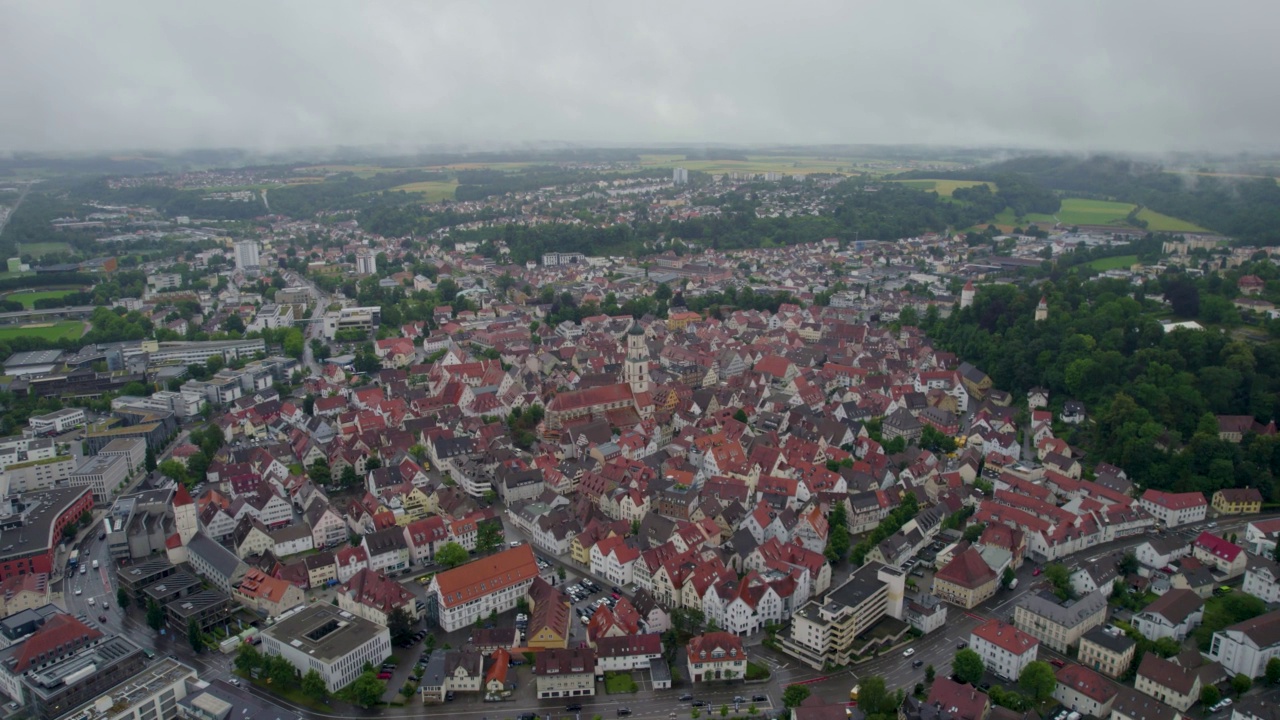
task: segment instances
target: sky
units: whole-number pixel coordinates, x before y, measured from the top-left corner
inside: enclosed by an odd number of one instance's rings
[[[187,2],[0,0],[0,151],[96,151],[237,148],[267,151],[345,146],[498,148],[538,143],[607,144],[909,144],[1146,152],[1275,150],[1280,45],[1272,41],[1280,6],[1265,2],[1182,0],[942,0],[543,2],[243,1]]]

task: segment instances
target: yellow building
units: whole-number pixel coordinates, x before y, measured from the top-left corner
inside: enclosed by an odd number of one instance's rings
[[[1261,512],[1262,497],[1259,490],[1252,488],[1238,488],[1217,490],[1212,497],[1211,506],[1220,514],[1228,515],[1251,514],[1256,514]]]
[[[965,608],[970,609],[994,595],[998,586],[999,576],[990,568],[977,550],[971,547],[951,559],[934,577],[934,594],[940,599]]]

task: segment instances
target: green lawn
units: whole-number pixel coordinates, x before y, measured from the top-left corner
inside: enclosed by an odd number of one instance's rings
[[[934,179],[920,179],[916,180],[902,180],[894,182],[921,190],[935,192],[942,197],[951,197],[956,189],[985,184],[995,192],[996,188],[994,183],[970,180]]]
[[[57,323],[22,326],[0,326],[0,341],[23,337],[37,337],[52,340],[80,338],[84,332],[84,323],[77,321],[62,321]]]
[[[63,290],[35,291],[24,291],[16,292],[6,296],[6,299],[21,302],[26,309],[33,309],[35,301],[40,299],[55,298],[61,298],[78,291],[71,289],[65,289]]]
[[[428,202],[435,202],[454,199],[458,183],[456,180],[447,182],[435,181],[426,181],[393,187],[392,190],[422,194]]]
[[[620,673],[606,673],[605,677],[606,693],[610,694],[633,693],[637,692],[638,688],[630,673],[618,672]]]
[[[994,224],[1011,227],[1035,224],[1042,229],[1052,228],[1057,222],[1066,227],[1083,225],[1106,226],[1142,230],[1127,224],[1127,217],[1136,205],[1126,203],[1078,198],[1065,198],[1057,215],[1041,214],[1030,214],[1017,218],[1009,207],[994,218]],[[1147,230],[1175,232],[1209,232],[1192,223],[1155,212],[1145,208],[1138,212],[1138,218],[1147,222]]]
[[[1088,263],[1089,267],[1099,271],[1103,271],[1122,268],[1127,268],[1138,262],[1138,255],[1125,255],[1114,257],[1100,258]]]
[[[18,246],[18,255],[28,254],[34,257],[40,257],[45,254],[57,252],[70,252],[72,249],[69,243],[63,242],[39,242],[37,243],[20,243]]]

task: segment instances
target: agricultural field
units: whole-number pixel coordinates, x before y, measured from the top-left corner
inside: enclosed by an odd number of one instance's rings
[[[1138,262],[1138,255],[1125,255],[1123,256],[1099,258],[1088,263],[1088,266],[1099,271],[1104,271],[1114,269],[1128,268]]]
[[[71,252],[72,248],[67,242],[41,242],[37,243],[21,243],[18,247],[18,255],[28,254],[34,257],[40,257],[46,254],[58,252]]]
[[[0,326],[0,341],[23,337],[37,337],[50,340],[71,339],[79,339],[85,332],[85,323],[78,321],[61,321],[54,323],[41,323],[22,326]]]
[[[993,192],[997,189],[995,184],[990,182],[967,180],[935,179],[919,179],[915,180],[899,180],[894,182],[921,190],[935,192],[942,197],[951,197],[955,190],[980,185],[987,185]]]
[[[747,156],[747,160],[706,160],[688,159],[683,155],[640,155],[640,165],[647,168],[667,168],[682,167],[692,171],[698,171],[716,174],[733,172],[746,173],[760,173],[775,172],[787,174],[835,173],[850,174],[856,172],[855,160],[798,156],[793,157],[777,156]]]
[[[1029,214],[1019,218],[1008,208],[994,219],[994,224],[1004,228],[1034,224],[1044,229],[1060,224],[1066,227],[1088,225],[1128,228],[1127,217],[1136,205],[1127,203],[1076,198],[1065,198],[1057,215]],[[1209,232],[1191,223],[1143,208],[1138,214],[1138,218],[1148,222],[1147,230],[1175,232]]]
[[[5,299],[21,302],[25,308],[29,310],[34,308],[35,301],[40,299],[55,298],[61,298],[78,291],[74,289],[62,289],[60,290],[24,291],[15,292],[6,296]]]
[[[458,182],[454,180],[449,182],[429,181],[420,182],[397,186],[390,190],[422,194],[428,202],[435,202],[454,199]]]

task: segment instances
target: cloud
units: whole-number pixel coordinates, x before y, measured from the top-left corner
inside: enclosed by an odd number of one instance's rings
[[[1276,149],[1272,121],[1280,109],[1280,98],[1268,91],[1280,63],[1280,51],[1268,37],[1280,10],[1262,3],[1155,0],[1120,2],[973,0],[739,2],[254,2],[178,3],[117,1],[6,3],[0,33],[0,150],[97,150],[232,147],[266,150],[342,145],[420,146],[443,143],[476,147],[536,142],[609,143],[908,143],[1135,151]]]

